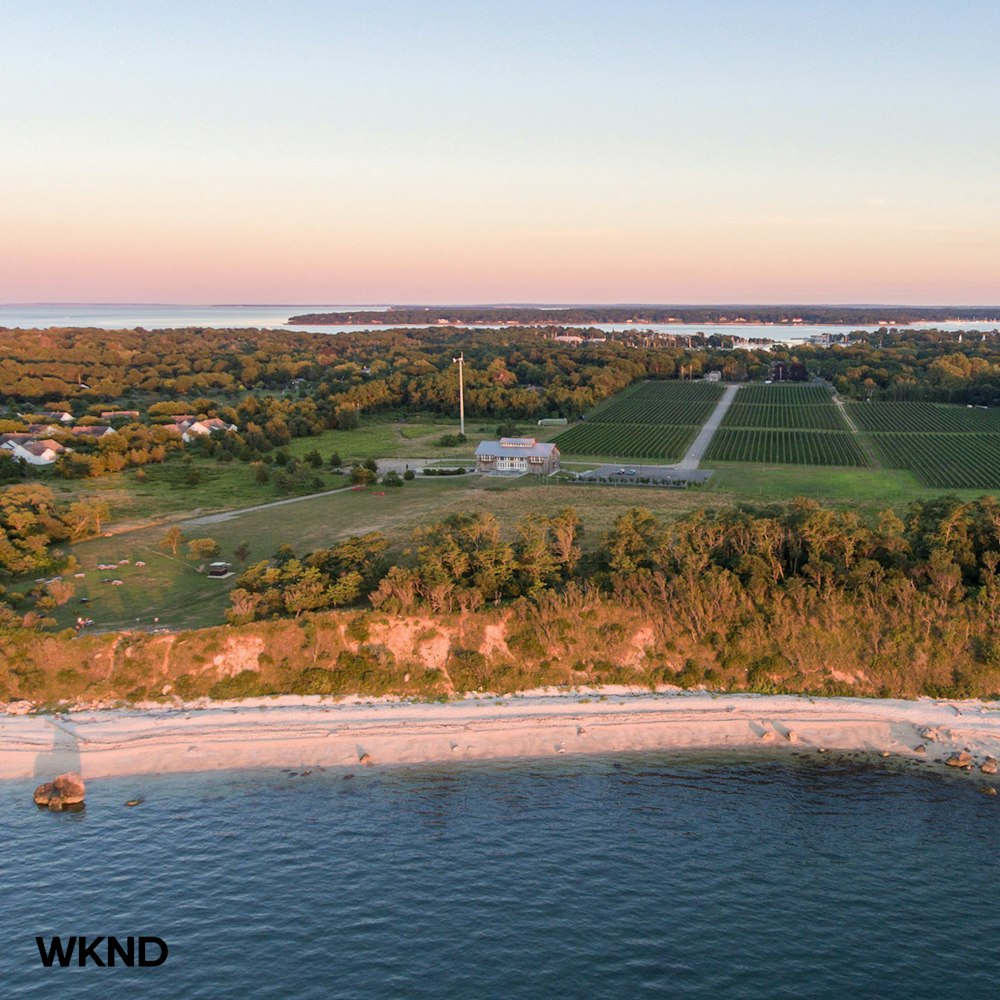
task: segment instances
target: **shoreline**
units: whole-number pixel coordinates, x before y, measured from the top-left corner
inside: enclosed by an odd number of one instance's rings
[[[952,772],[943,762],[950,754],[968,749],[973,756],[973,775],[992,784],[1000,779],[978,770],[987,756],[1000,757],[1000,703],[978,701],[894,700],[674,692],[641,693],[621,687],[588,691],[536,691],[510,696],[482,696],[446,703],[359,699],[283,698],[210,703],[199,707],[117,709],[69,714],[0,716],[0,779],[48,779],[64,771],[77,770],[87,779],[133,775],[275,767],[350,767],[499,759],[538,759],[562,754],[792,747],[800,751],[860,751],[876,755],[921,759]]]

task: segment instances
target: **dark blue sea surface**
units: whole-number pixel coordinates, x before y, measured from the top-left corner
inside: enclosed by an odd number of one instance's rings
[[[90,782],[85,813],[58,814],[35,810],[30,781],[0,784],[0,994],[5,998],[433,998],[819,998],[993,998],[998,996],[1000,924],[1000,799],[980,795],[971,776],[943,777],[920,769],[835,757],[675,753],[320,772],[258,771],[111,779]],[[169,959],[160,968],[43,968],[33,938],[51,935],[156,935],[169,943]]]

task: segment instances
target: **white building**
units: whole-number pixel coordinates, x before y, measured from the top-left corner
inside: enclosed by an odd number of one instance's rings
[[[14,456],[33,466],[45,466],[53,464],[56,460],[66,449],[59,443],[50,439],[36,440],[20,435],[3,435],[4,440],[0,441],[0,447],[9,452]]]
[[[519,474],[529,472],[539,474],[548,474],[558,471],[560,467],[560,452],[555,444],[538,442],[533,438],[502,438],[498,441],[481,441],[476,450],[477,471],[510,474]]]

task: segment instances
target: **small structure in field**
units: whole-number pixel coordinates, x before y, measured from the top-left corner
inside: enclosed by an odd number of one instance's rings
[[[222,561],[210,563],[208,570],[209,577],[222,579],[232,575],[232,567],[230,563]]]

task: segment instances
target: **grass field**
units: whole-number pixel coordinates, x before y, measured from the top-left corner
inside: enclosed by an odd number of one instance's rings
[[[211,523],[179,522],[186,539],[210,537],[220,543],[222,559],[235,563],[234,550],[244,540],[250,545],[249,564],[271,556],[281,544],[291,544],[298,554],[329,546],[344,537],[374,531],[384,533],[397,553],[408,544],[415,528],[457,512],[494,514],[512,538],[514,525],[533,511],[549,513],[574,505],[585,521],[584,547],[594,547],[619,515],[630,506],[643,505],[666,517],[727,502],[724,497],[715,498],[682,491],[644,491],[641,495],[627,488],[580,488],[531,477],[498,481],[464,478],[418,480],[396,489],[341,492],[258,511],[232,512]],[[186,544],[175,554],[160,547],[167,527],[155,526],[82,542],[69,550],[77,559],[84,578],[66,577],[75,587],[72,598],[54,613],[60,627],[70,627],[79,613],[91,616],[99,629],[167,627],[172,629],[199,627],[221,622],[239,571],[225,580],[208,579],[186,555]],[[115,564],[114,570],[98,570],[101,565]],[[79,605],[80,596],[88,599],[88,605]]]

